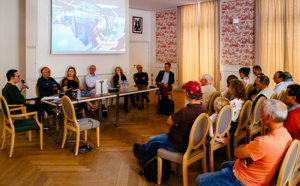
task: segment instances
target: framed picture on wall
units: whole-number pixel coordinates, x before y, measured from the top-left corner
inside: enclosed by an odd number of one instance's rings
[[[142,34],[143,26],[143,19],[144,18],[140,17],[133,16],[132,23],[132,31],[133,33]]]

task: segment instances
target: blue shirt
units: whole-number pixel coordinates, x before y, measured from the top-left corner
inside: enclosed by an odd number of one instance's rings
[[[161,82],[162,83],[164,84],[168,84],[169,80],[169,72],[168,74],[165,70],[163,78]]]
[[[60,87],[60,84],[56,82],[53,78],[49,77],[48,79],[45,79],[43,76],[39,78],[37,84],[40,97],[42,98],[46,96],[50,96],[58,93],[57,90],[53,90],[53,86],[55,83],[59,91]]]
[[[90,90],[94,88],[94,84],[96,83],[96,80],[100,80],[100,77],[95,74],[93,77],[91,74],[89,74],[85,77],[85,81],[88,88],[88,90]]]

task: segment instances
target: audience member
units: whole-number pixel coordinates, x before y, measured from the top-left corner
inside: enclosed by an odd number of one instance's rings
[[[8,104],[21,104],[25,106],[26,106],[26,111],[28,112],[32,112],[37,111],[38,120],[42,119],[41,118],[41,105],[40,98],[27,99],[26,100],[24,96],[26,88],[28,88],[27,82],[23,84],[21,89],[20,91],[16,85],[16,84],[20,82],[21,78],[20,79],[20,75],[17,70],[13,69],[12,69],[7,72],[6,76],[8,81],[7,83],[3,89],[2,94],[6,100]],[[48,130],[49,128],[44,126],[44,130]]]
[[[206,108],[208,108],[209,103],[212,95],[213,95],[215,91],[216,93],[216,88],[212,85],[213,81],[213,80],[212,76],[208,74],[204,74],[203,76],[202,74],[202,78],[200,82],[201,82],[201,87],[203,95],[203,97],[201,101]]]
[[[230,105],[229,99],[221,97],[217,97],[214,102],[213,106],[214,106],[215,113],[213,114],[209,117],[210,119],[209,136],[211,139],[214,135],[214,124],[216,121],[218,115],[222,108],[227,105]],[[226,143],[227,141],[227,137],[222,137],[220,138],[216,138],[216,141],[223,143]]]
[[[284,126],[288,131],[291,135],[293,139],[297,139],[300,140],[300,85],[293,84],[288,86],[284,97],[285,102],[290,108],[288,111],[288,115],[285,121],[284,122]]]
[[[250,97],[254,97],[252,96],[258,94],[259,90],[260,91],[256,83],[256,80],[253,84],[253,90],[249,93],[248,98],[249,99],[253,99]],[[257,77],[259,75],[264,75],[262,72],[262,70],[260,66],[256,65],[254,66],[253,67],[253,74]]]
[[[197,177],[196,182],[197,186],[220,185],[269,185],[276,172],[281,161],[287,149],[292,141],[291,137],[287,130],[283,127],[283,123],[287,115],[287,108],[283,103],[277,100],[272,99],[264,101],[261,112],[263,123],[268,127],[269,131],[266,135],[256,137],[255,139],[248,144],[241,145],[235,150],[234,154],[237,159],[236,161],[223,162],[220,171],[202,174]]]
[[[292,78],[292,75],[290,73],[286,71],[287,72],[284,72],[286,76],[286,81],[285,79],[286,86],[290,85],[295,84],[295,83]]]
[[[234,75],[229,75],[227,78],[226,83],[227,81],[227,88],[229,88],[230,82],[229,84],[230,80],[234,79],[238,79],[238,77]],[[225,89],[225,90],[221,92],[221,96],[223,97],[225,93],[228,89]]]
[[[270,99],[273,94],[275,93],[274,90],[268,87],[269,83],[270,82],[268,77],[264,75],[260,75],[257,77],[255,83],[256,81],[257,86],[259,89],[260,90],[258,94],[254,95],[253,95],[252,99],[253,105],[252,103],[252,108],[254,108],[256,104],[256,103],[260,97],[265,97],[266,99]]]
[[[239,69],[239,74],[242,81],[245,86],[246,89],[248,85],[251,84],[249,76],[250,68],[248,67],[243,67]]]
[[[148,74],[145,72],[143,72],[143,67],[141,65],[137,65],[137,67],[138,73],[134,74],[134,80],[137,86],[138,85],[148,85]],[[144,93],[141,93],[142,97],[146,99],[147,103],[151,101],[149,99],[146,92],[142,92]]]
[[[139,161],[140,165],[142,166],[148,161],[156,155],[157,149],[162,148],[166,149],[170,151],[179,152],[184,152],[188,146],[189,136],[190,131],[194,121],[201,113],[206,113],[207,109],[203,105],[201,102],[202,93],[201,88],[198,82],[194,81],[190,81],[181,87],[186,90],[186,96],[190,103],[186,108],[183,108],[178,111],[170,116],[167,121],[167,124],[171,125],[169,133],[164,134],[156,136],[153,136],[149,138],[146,144],[141,145],[136,143],[133,148],[133,152],[135,156]]]
[[[41,72],[42,76],[38,79],[37,84],[39,94],[40,98],[42,98],[46,96],[51,96],[58,93],[58,91],[60,88],[60,84],[57,82],[51,76],[51,70],[47,67],[43,67],[41,70]],[[51,118],[55,118],[56,114],[52,108],[47,104],[43,104],[43,107],[44,109]]]
[[[170,71],[171,65],[171,63],[165,63],[165,71],[160,71],[158,75],[157,74],[156,82],[157,86],[159,86],[162,98],[167,98],[168,96],[167,91],[172,90],[172,85],[174,82],[174,73]]]
[[[286,76],[282,71],[278,71],[274,74],[273,79],[276,84],[274,89],[273,89],[278,96],[280,94],[282,90],[286,91],[287,86],[285,82],[284,82],[286,78]]]
[[[100,78],[99,76],[95,74],[96,68],[96,66],[95,65],[91,65],[89,68],[89,72],[90,72],[85,78],[85,80],[87,87],[89,91],[96,88],[96,81],[101,79]],[[102,104],[102,113],[104,117],[107,117],[108,116],[107,111],[105,105],[106,104]]]
[[[116,67],[115,70],[115,76],[113,78],[114,87],[116,88],[120,88],[121,86],[121,81],[127,81],[127,79],[125,75],[124,76],[123,71],[121,67]],[[128,107],[128,96],[126,96],[128,95],[124,96],[124,110],[125,112],[129,112]],[[138,105],[135,103],[134,96],[135,95],[130,95],[130,99],[132,104],[132,107],[136,107]]]
[[[66,92],[66,90],[72,88],[74,92],[75,91],[81,90],[81,85],[80,87],[79,79],[78,79],[75,67],[70,66],[68,69],[67,74],[63,79],[62,82],[62,88],[63,92]],[[89,101],[85,102],[93,109],[97,109],[99,107],[95,105],[94,105]],[[82,104],[76,104],[83,110],[82,114],[84,118],[85,117],[84,104],[84,103]]]
[[[232,118],[230,133],[234,133],[237,127],[239,115],[242,108],[245,100],[247,99],[247,95],[245,87],[243,86],[243,82],[239,80],[235,80],[235,79],[230,81],[230,84],[229,89],[232,96],[233,94],[233,100],[230,101],[230,104],[232,108],[233,113]]]

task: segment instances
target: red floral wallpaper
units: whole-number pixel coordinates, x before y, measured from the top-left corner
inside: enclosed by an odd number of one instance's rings
[[[168,10],[159,12],[156,13],[156,62],[160,62],[164,63],[167,62],[176,63],[177,61],[177,37],[176,39],[177,22],[176,9],[172,10]]]
[[[234,0],[227,2],[222,2],[221,5],[221,64],[226,65],[231,65],[254,66],[254,35],[255,5],[254,0]],[[230,23],[234,19],[239,19],[239,24],[234,24]],[[236,25],[239,28],[235,28]]]

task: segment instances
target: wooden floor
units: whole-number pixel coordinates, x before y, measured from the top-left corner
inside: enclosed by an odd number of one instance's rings
[[[4,149],[0,151],[0,185],[99,185],[103,186],[118,185],[126,186],[145,185],[156,185],[155,183],[147,182],[144,176],[138,175],[141,169],[132,153],[132,147],[134,143],[145,143],[149,136],[157,135],[168,132],[166,121],[168,116],[157,114],[157,108],[154,103],[154,93],[150,93],[150,104],[145,104],[145,108],[142,112],[136,108],[131,108],[130,113],[124,113],[122,104],[120,114],[120,127],[115,128],[115,110],[113,106],[109,107],[109,117],[104,119],[101,123],[101,137],[100,148],[96,148],[95,142],[95,133],[94,129],[91,136],[90,145],[95,149],[90,152],[76,156],[72,151],[74,142],[66,145],[72,147],[61,149],[61,144],[56,144],[55,139],[55,126],[51,125],[49,131],[44,132],[44,150],[40,152],[38,133],[33,132],[33,139],[30,144],[25,137],[25,133],[20,133],[16,135],[15,147],[12,159],[8,157],[10,146],[10,134],[8,134],[6,144]],[[188,172],[188,177],[189,185],[195,185],[195,179],[202,171],[202,166],[200,160],[189,167]],[[174,91],[173,99],[175,103],[175,112],[184,106],[184,93]],[[180,175],[175,174],[171,174],[169,180],[161,184],[164,185],[182,185],[182,176],[180,171]],[[215,159],[215,170],[217,170],[221,162],[226,160],[225,151],[219,151],[219,157]],[[172,170],[176,170],[176,164],[172,164]],[[3,123],[3,117],[1,112],[0,122]],[[60,134],[62,134],[62,125],[60,125]],[[45,121],[45,125],[49,125],[49,121]],[[1,125],[0,129],[1,135],[3,127]],[[97,113],[93,116],[97,117]]]

